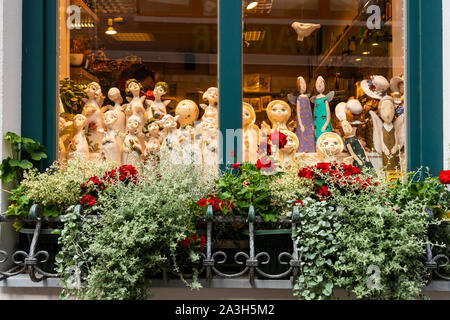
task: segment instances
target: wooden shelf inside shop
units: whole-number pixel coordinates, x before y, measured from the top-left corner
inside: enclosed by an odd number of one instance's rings
[[[99,82],[99,79],[95,76],[90,73],[83,68],[79,67],[71,67],[71,79],[75,81],[86,80],[86,82]]]
[[[100,20],[98,16],[89,8],[83,0],[71,0],[72,5],[76,5],[80,7],[83,11],[93,18],[97,23],[101,21]]]

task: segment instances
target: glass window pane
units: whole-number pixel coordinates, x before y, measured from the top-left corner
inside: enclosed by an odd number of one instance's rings
[[[201,128],[195,121],[211,117],[211,110],[207,108],[209,94],[217,99],[217,20],[217,0],[59,0],[60,20],[59,45],[60,113],[60,160],[67,160],[77,153],[82,154],[89,158],[112,160],[120,164],[138,164],[173,143],[182,144],[178,139],[181,135],[194,140]],[[203,162],[202,147],[205,141],[199,138],[197,161]],[[176,125],[178,138],[170,140],[171,124]],[[212,126],[217,126],[217,111],[213,116]]]
[[[338,0],[262,0],[258,1],[244,1],[244,75],[243,82],[244,104],[244,160],[254,162],[263,155],[257,153],[259,143],[266,143],[269,135],[279,129],[286,133],[290,142],[296,146],[296,153],[289,153],[285,150],[276,151],[272,156],[286,167],[296,158],[311,164],[333,160],[350,162],[358,166],[374,166],[377,170],[400,171],[405,169],[405,142],[404,67],[404,20],[403,1],[381,0],[376,1]],[[338,141],[339,149],[326,149],[324,141]]]

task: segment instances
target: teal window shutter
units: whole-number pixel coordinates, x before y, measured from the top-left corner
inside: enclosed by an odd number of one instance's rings
[[[223,163],[222,170],[228,164],[242,161],[239,158],[241,154],[241,140],[237,141],[234,137],[234,132],[242,127],[242,0],[219,0],[218,21],[218,71],[219,93],[219,117],[220,131],[223,136],[223,140],[221,154],[223,158]]]
[[[407,71],[406,75],[407,87],[407,108],[408,170],[413,171],[422,166],[430,167],[432,173],[437,176],[443,168],[443,75],[442,16],[442,0],[406,0],[407,12],[406,16],[407,48]]]

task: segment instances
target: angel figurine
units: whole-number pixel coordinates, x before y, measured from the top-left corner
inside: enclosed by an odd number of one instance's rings
[[[60,159],[64,161],[65,160],[67,160],[68,152],[65,145],[70,136],[69,134],[62,134],[64,130],[72,126],[73,122],[71,121],[66,121],[64,118],[60,117],[59,120],[59,131],[60,135],[59,140],[59,145]]]
[[[316,138],[316,142],[322,134],[328,132],[332,132],[330,107],[329,103],[334,99],[335,92],[333,90],[326,95],[323,94],[325,90],[325,81],[323,77],[319,76],[316,81],[316,89],[319,94],[311,98],[311,102],[315,105],[314,110],[315,140]]]
[[[91,152],[95,153],[99,152],[104,133],[104,126],[102,118],[101,105],[103,97],[100,85],[95,82],[91,82],[88,86],[85,92],[88,98],[84,99],[85,105],[82,113],[87,119],[87,132],[86,134]]]
[[[202,147],[204,165],[211,166],[217,166],[218,162],[218,145],[219,147],[218,138],[218,125],[217,121],[213,118],[207,118],[201,123],[202,129],[202,137],[203,149]]]
[[[108,109],[111,110],[116,113],[117,120],[114,125],[114,130],[118,130],[117,131],[122,134],[125,134],[126,130],[126,120],[125,109],[122,105],[123,101],[120,91],[118,88],[111,88],[108,93],[108,97],[113,103],[114,101],[114,106],[108,106]]]
[[[140,140],[138,136],[142,126],[140,122],[141,120],[139,117],[132,115],[127,119],[127,134],[124,141],[123,158],[122,164],[126,165],[127,164],[135,166],[135,167],[139,165],[143,152],[143,148]]]
[[[295,159],[299,145],[299,141],[297,135],[294,133],[288,130],[284,130],[282,131],[287,137],[287,141],[285,145],[282,149],[279,150],[280,156],[280,166],[281,166],[283,170],[288,170],[292,168],[295,164]]]
[[[160,131],[160,127],[156,119],[153,119],[148,121],[147,126],[147,139],[148,139],[145,145],[144,159],[148,160],[149,159],[153,157],[158,158],[163,138]]]
[[[214,87],[211,87],[205,92],[203,96],[203,100],[207,101],[209,105],[201,104],[200,107],[205,111],[202,120],[203,121],[208,118],[214,118],[218,123],[218,89]]]
[[[316,153],[298,153],[296,156],[296,160],[302,159],[307,165],[315,165],[318,163],[324,163],[322,162],[330,163],[335,162],[349,164],[353,164],[353,157],[346,153],[344,153],[345,146],[343,140],[339,134],[332,132],[326,132],[320,136],[317,142],[316,149]]]
[[[141,91],[143,88],[141,84],[135,79],[131,79],[126,82],[126,91],[127,95],[131,95],[131,97],[127,97],[128,104],[125,111],[127,118],[134,117],[139,119],[139,123],[140,127],[138,129],[139,132],[142,132],[143,127],[147,119],[153,118],[153,114],[147,114],[146,118],[146,111],[144,107],[144,103],[146,100],[146,96],[140,96]],[[127,121],[127,127],[128,125],[128,119]]]
[[[165,154],[169,156],[169,160],[176,164],[180,164],[179,153],[179,149],[178,140],[179,136],[177,128],[178,127],[177,120],[179,119],[179,115],[174,117],[170,114],[166,114],[161,120],[156,122],[159,125],[163,127],[166,131],[166,135],[162,143],[161,148],[161,154]]]
[[[102,142],[101,153],[104,160],[113,162],[118,165],[122,165],[123,149],[123,142],[119,136],[120,131],[116,130],[116,126],[119,119],[117,111],[112,110],[104,113],[104,120],[107,130],[105,134]]]
[[[73,152],[82,155],[87,159],[89,159],[90,155],[89,145],[86,137],[85,130],[87,123],[87,119],[83,114],[79,114],[74,116],[74,126],[77,131],[71,143],[70,147]]]
[[[374,168],[361,142],[356,135],[356,128],[352,127],[350,123],[346,120],[341,122],[342,129],[344,133],[344,139],[347,149],[353,158],[355,163],[355,166],[361,169],[365,168]]]
[[[386,167],[387,171],[398,171],[401,164],[400,157],[401,150],[403,149],[405,143],[404,120],[404,113],[394,121],[395,113],[395,106],[393,98],[389,96],[386,96],[380,100],[379,107],[379,112],[380,118],[375,112],[370,111],[373,123],[373,134],[374,146],[377,153],[382,154],[383,160],[383,166]]]
[[[261,126],[264,134],[268,136],[274,131],[283,129],[284,130],[288,130],[288,122],[291,116],[292,112],[291,108],[287,102],[280,100],[275,100],[270,103],[267,107],[266,112],[269,119],[272,125],[271,128],[264,120]]]
[[[303,152],[310,153],[315,152],[315,145],[314,124],[309,96],[305,93],[307,89],[306,80],[302,77],[298,77],[297,84],[300,94],[297,98],[289,94],[289,99],[292,105],[296,105],[297,135],[299,142],[299,147],[298,152]]]
[[[259,127],[255,124],[256,118],[256,114],[253,107],[247,103],[243,103],[243,161],[246,162],[256,163],[258,159],[259,134],[260,132]]]
[[[161,98],[168,93],[169,89],[167,82],[158,82],[155,86],[153,93],[155,100],[148,100],[147,117],[152,114],[155,119],[160,119],[164,117],[167,113],[167,106],[170,104],[171,100],[166,100],[162,101]]]

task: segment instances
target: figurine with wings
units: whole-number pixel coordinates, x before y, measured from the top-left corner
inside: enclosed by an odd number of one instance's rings
[[[387,171],[398,171],[401,164],[401,151],[405,144],[405,134],[404,130],[405,120],[404,115],[399,116],[394,122],[395,112],[395,104],[391,96],[385,96],[380,102],[378,107],[380,118],[374,111],[369,111],[373,122],[373,137],[375,150],[383,156],[383,165]]]

